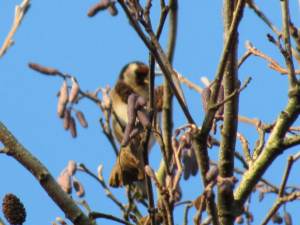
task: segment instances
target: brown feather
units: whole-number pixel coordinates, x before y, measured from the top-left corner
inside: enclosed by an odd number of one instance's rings
[[[135,93],[133,89],[122,80],[119,80],[116,85],[115,88],[116,94],[117,92],[120,96],[122,101],[126,103],[127,105],[128,97],[131,95],[129,94]]]

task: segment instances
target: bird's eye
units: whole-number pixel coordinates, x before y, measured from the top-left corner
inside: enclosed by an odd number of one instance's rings
[[[135,76],[136,82],[138,85],[144,85],[145,83],[145,81],[147,78],[148,73],[146,73],[136,72],[136,78]]]
[[[148,73],[138,72],[136,73],[137,77],[144,78],[148,75]]]

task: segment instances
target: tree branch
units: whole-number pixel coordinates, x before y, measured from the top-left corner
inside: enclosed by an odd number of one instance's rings
[[[268,140],[263,151],[242,178],[240,183],[234,194],[237,205],[237,209],[242,206],[248,197],[251,192],[253,188],[266,170],[272,163],[286,148],[284,144],[284,138],[286,134],[290,127],[298,117],[299,112],[300,96],[300,90],[298,85],[290,91],[289,98],[286,108],[280,114],[277,118],[276,122],[271,132]]]
[[[89,215],[90,218],[95,219],[99,218],[103,218],[117,222],[122,224],[129,225],[134,225],[126,221],[121,219],[109,214],[106,214],[98,212],[91,212]]]
[[[80,209],[67,193],[62,190],[45,166],[26,149],[22,146],[9,130],[0,122],[0,140],[6,148],[5,149],[7,150],[6,154],[13,157],[15,159],[21,164],[30,172],[32,173],[34,177],[38,180],[40,184],[47,193],[52,199],[61,209],[65,213],[67,218],[71,220],[74,224],[83,225],[92,225],[92,223],[84,213]]]
[[[238,111],[239,94],[236,95],[224,104],[224,118],[223,127],[221,131],[221,142],[219,154],[219,175],[221,179],[231,178],[234,174],[234,156],[236,140]],[[237,51],[238,35],[237,30],[234,31],[232,44],[230,49],[226,67],[224,74],[223,87],[224,85],[224,97],[225,99],[232,94],[235,90],[239,88],[239,82],[237,72]],[[222,182],[219,182],[218,189],[218,212],[220,224],[225,225],[229,225],[234,223],[234,219],[235,217],[233,208],[234,208],[233,190],[234,184],[229,188],[224,189]],[[227,37],[232,20],[237,1],[224,1],[224,28],[225,38]]]
[[[21,4],[16,6],[15,10],[15,14],[14,21],[12,27],[5,40],[0,50],[0,58],[3,56],[8,49],[10,47],[14,44],[13,37],[21,23],[25,14],[27,11],[30,5],[30,0],[23,0]]]
[[[282,12],[283,32],[283,36],[285,47],[285,51],[283,55],[284,55],[285,60],[288,70],[288,74],[290,87],[294,87],[297,83],[297,79],[296,79],[294,66],[292,56],[291,44],[290,39],[290,31],[289,27],[290,21],[290,17],[288,5],[288,0],[280,0]]]

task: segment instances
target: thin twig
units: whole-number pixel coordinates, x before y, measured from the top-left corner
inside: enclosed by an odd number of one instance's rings
[[[224,98],[225,99],[221,101],[211,106],[210,106],[208,110],[214,109],[218,109],[219,107],[223,105],[227,102],[229,101],[238,94],[245,89],[250,82],[252,78],[250,77],[249,77],[240,88],[236,89],[230,94]]]
[[[283,197],[284,193],[284,192],[288,178],[290,174],[291,168],[293,164],[294,160],[293,162],[293,156],[289,156],[288,159],[288,161],[284,175],[283,174],[282,182],[280,186],[278,195],[279,197]]]
[[[261,125],[259,126],[257,126],[257,130],[259,135],[259,139],[256,146],[255,147],[253,151],[253,160],[256,160],[261,153],[265,145],[265,133],[266,133],[264,129],[263,130]]]
[[[285,46],[284,52],[283,56],[284,56],[288,71],[288,74],[290,87],[295,87],[297,84],[297,80],[295,74],[294,63],[293,63],[291,46],[290,35],[290,31],[289,27],[290,21],[290,17],[288,4],[288,0],[280,0],[282,12],[283,32],[283,38]]]
[[[184,76],[177,71],[176,70],[176,74],[180,82],[186,85],[191,89],[192,89],[201,94],[203,90],[200,86],[194,83],[189,80]]]
[[[16,6],[15,9],[15,15],[13,24],[10,31],[7,36],[0,50],[0,58],[3,56],[8,49],[8,48],[12,46],[14,42],[13,39],[13,37],[21,23],[23,19],[23,18],[27,11],[30,5],[30,0],[23,0],[21,4]]]
[[[122,224],[129,225],[133,225],[133,224],[126,221],[122,219],[121,219],[109,214],[106,214],[98,212],[91,212],[90,214],[89,212],[89,217],[93,219],[103,218],[106,219],[114,221]]]
[[[188,217],[189,209],[194,205],[191,203],[187,204],[186,205],[184,211],[184,216],[183,225],[188,225]]]
[[[87,174],[96,180],[102,187],[105,191],[106,196],[112,200],[121,210],[125,212],[126,210],[122,203],[113,195],[109,188],[104,181],[104,180],[99,179],[96,175],[89,170],[83,163],[79,164],[78,170]]]
[[[247,164],[248,165],[252,163],[252,159],[250,151],[248,142],[247,140],[241,133],[237,132],[237,136],[241,142],[242,143],[242,147],[243,151]]]
[[[249,7],[253,10],[258,17],[262,19],[273,32],[277,34],[278,37],[280,34],[280,32],[278,30],[273,24],[266,16],[258,7],[254,2],[254,0],[247,0],[247,3]]]
[[[278,210],[282,205],[288,202],[294,201],[295,200],[300,199],[300,192],[295,192],[283,197],[277,199],[277,200],[272,207],[261,224],[262,225],[267,225],[270,220],[272,217]]]
[[[248,60],[249,55],[250,57],[252,53],[251,53],[248,49],[240,59],[238,62],[238,68],[240,68],[242,64],[246,61],[247,58]]]
[[[265,54],[264,53],[253,46],[252,43],[248,42],[246,43],[246,47],[250,53],[254,55],[262,58],[266,60],[269,64],[268,66],[272,69],[284,75],[289,73],[287,69],[280,66],[278,62],[277,62],[269,56]],[[300,74],[300,70],[295,70],[295,74]]]
[[[291,156],[289,156],[287,165],[282,180],[278,193],[278,197],[276,201],[268,213],[266,217],[262,223],[262,225],[266,225],[268,222],[272,217],[278,210],[281,206],[283,204],[287,202],[295,200],[300,198],[300,192],[297,192],[293,191],[292,193],[285,196],[284,197],[286,186],[287,181],[290,174],[290,172],[294,162],[298,160],[300,157],[300,153],[296,153],[295,155]]]

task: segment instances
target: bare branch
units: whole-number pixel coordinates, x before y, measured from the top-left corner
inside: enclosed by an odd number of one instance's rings
[[[90,214],[89,212],[89,217],[93,219],[103,218],[117,222],[122,224],[129,225],[133,225],[133,224],[121,219],[109,214],[106,214],[98,212],[91,212]]]
[[[288,4],[288,0],[282,0],[281,2],[280,0],[282,12],[283,32],[283,36],[285,47],[283,54],[288,70],[288,74],[290,87],[295,87],[297,84],[297,80],[295,75],[295,71],[292,56],[293,58],[291,47],[289,23],[290,25],[290,17]]]
[[[15,15],[13,24],[10,31],[7,36],[0,50],[0,58],[3,56],[8,49],[8,48],[12,46],[14,42],[13,39],[13,37],[21,23],[23,19],[23,18],[27,11],[30,5],[30,0],[23,0],[21,4],[16,6],[15,9]]]
[[[7,151],[6,154],[12,157],[25,167],[28,171],[32,173],[33,175],[38,181],[43,188],[48,194],[52,199],[61,209],[66,215],[74,224],[83,225],[92,225],[92,223],[76,204],[70,197],[67,193],[62,190],[45,166],[32,155],[28,150],[24,148],[7,128],[0,122],[0,140],[5,146]]]

